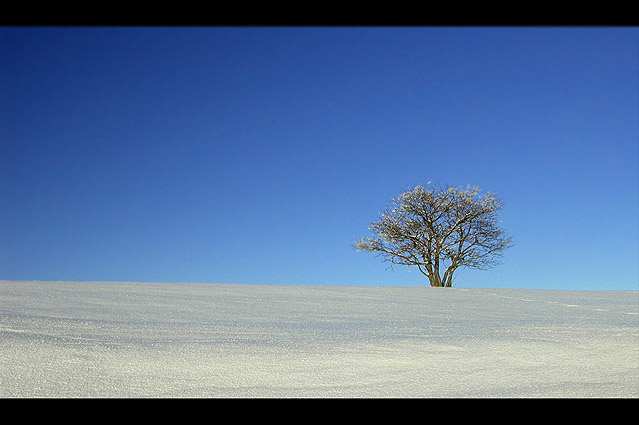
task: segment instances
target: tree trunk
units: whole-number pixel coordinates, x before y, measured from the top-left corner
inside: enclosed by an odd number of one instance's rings
[[[446,270],[443,276],[442,285],[442,286],[447,287],[452,287],[452,278],[453,274],[455,271],[459,266],[454,263],[456,262],[453,262]]]
[[[429,276],[430,283],[432,287],[442,287],[443,285],[442,281],[439,275],[439,273],[434,273]]]
[[[436,254],[433,262],[433,266],[434,264],[431,282],[431,286],[438,287],[443,287],[442,282],[439,271],[439,258]]]

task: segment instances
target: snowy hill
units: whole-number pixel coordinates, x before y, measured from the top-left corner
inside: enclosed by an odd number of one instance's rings
[[[639,291],[576,291],[458,288],[306,286],[173,283],[1,282],[0,287],[0,396],[9,397],[639,397]]]

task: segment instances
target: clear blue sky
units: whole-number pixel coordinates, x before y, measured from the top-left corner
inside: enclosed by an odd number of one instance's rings
[[[478,185],[482,190],[496,192],[504,199],[503,225],[518,243],[505,254],[502,265],[488,271],[458,270],[454,286],[573,289],[639,289],[639,28],[347,28],[7,28],[0,28],[0,280],[138,281],[355,285],[429,285],[420,272],[382,262],[372,254],[355,251],[350,244],[369,233],[368,227],[391,198],[417,184],[433,181],[455,185]]]

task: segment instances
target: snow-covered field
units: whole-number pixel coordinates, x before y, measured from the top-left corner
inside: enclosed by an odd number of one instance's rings
[[[639,397],[639,291],[575,291],[409,287],[365,287],[155,283],[0,282],[0,397],[602,397]]]

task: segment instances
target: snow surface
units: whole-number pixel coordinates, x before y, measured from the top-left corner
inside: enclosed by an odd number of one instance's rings
[[[572,291],[470,288],[313,286],[168,283],[16,282],[0,281],[0,397],[495,397],[639,397],[639,291]]]

